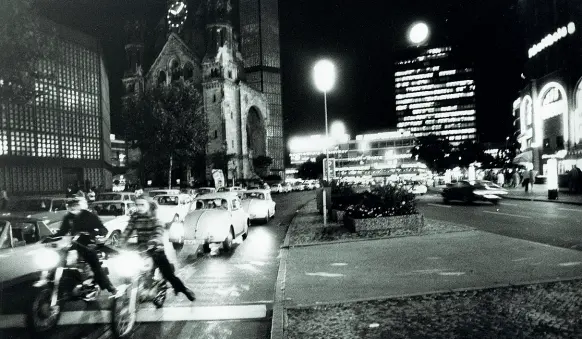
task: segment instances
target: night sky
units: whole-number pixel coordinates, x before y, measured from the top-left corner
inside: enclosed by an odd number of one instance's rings
[[[328,95],[329,121],[342,120],[352,135],[369,131],[383,130],[395,127],[393,84],[393,51],[407,47],[406,35],[409,25],[418,20],[425,21],[431,29],[430,45],[446,43],[460,46],[476,66],[478,127],[483,141],[501,141],[510,133],[512,104],[523,84],[520,76],[526,51],[520,35],[512,5],[515,1],[499,0],[480,1],[472,0],[444,0],[438,1],[404,0],[376,1],[309,0],[280,1],[280,8],[281,61],[282,65],[284,128],[286,136],[309,133],[319,133],[324,130],[323,97],[314,87],[311,72],[314,62],[321,57],[328,57],[336,63],[338,77],[336,86]],[[71,0],[65,1],[41,0],[43,11],[55,20],[75,26],[99,38],[103,47],[110,78],[112,121],[113,133],[121,133],[120,107],[121,79],[125,66],[123,22],[130,15],[143,15],[149,22],[148,40],[151,44],[155,41],[155,25],[164,15],[166,0]],[[152,60],[155,56],[151,48],[147,50],[146,60]]]

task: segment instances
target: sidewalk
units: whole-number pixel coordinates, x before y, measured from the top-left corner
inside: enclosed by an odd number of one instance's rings
[[[277,292],[281,292],[284,310],[316,305],[380,299],[389,297],[481,288],[517,285],[536,282],[569,279],[582,277],[582,252],[521,240],[480,231],[471,231],[387,239],[291,247],[283,250],[280,273],[283,277],[277,287]],[[312,202],[299,211],[288,231],[294,228],[309,225],[316,227],[321,223],[321,217],[311,211],[316,202]],[[278,314],[273,314],[273,321],[278,320]],[[272,333],[272,338],[279,338],[276,333]]]
[[[570,194],[566,188],[560,188],[557,200],[549,200],[547,186],[546,184],[535,184],[533,189],[526,193],[524,187],[506,188],[509,193],[503,198],[508,199],[521,200],[536,201],[551,202],[569,204],[578,205],[582,205],[582,194]],[[437,194],[441,191],[444,185],[437,186],[428,188],[429,192]]]

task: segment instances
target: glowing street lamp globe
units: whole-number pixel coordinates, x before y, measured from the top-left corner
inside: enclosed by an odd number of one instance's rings
[[[335,139],[339,139],[340,138],[346,134],[346,129],[344,124],[340,121],[335,121],[331,124],[330,131],[331,137]]]
[[[315,84],[318,90],[322,92],[327,92],[332,89],[335,83],[336,74],[335,73],[335,66],[331,61],[327,60],[321,60],[316,63],[314,67],[314,71],[313,75]]]
[[[426,41],[428,37],[429,33],[429,29],[427,25],[423,22],[419,22],[419,23],[414,24],[409,31],[408,37],[410,41],[414,44],[420,44]]]

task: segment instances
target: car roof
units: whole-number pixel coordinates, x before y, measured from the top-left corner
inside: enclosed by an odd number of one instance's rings
[[[132,200],[101,200],[97,201],[93,201],[89,203],[89,205],[93,204],[102,203],[119,203],[121,202],[136,203]]]
[[[236,192],[214,192],[216,193],[206,194],[201,196],[196,198],[196,199],[200,200],[213,199],[219,199],[217,198],[223,199],[234,198],[239,196]]]
[[[3,220],[11,222],[20,221],[34,221],[39,222],[37,221],[42,221],[42,219],[33,217],[12,216],[9,215],[7,216],[0,216],[0,220]]]

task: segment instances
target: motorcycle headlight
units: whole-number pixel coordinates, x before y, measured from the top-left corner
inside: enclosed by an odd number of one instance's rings
[[[138,253],[131,252],[124,252],[114,258],[110,259],[109,267],[118,275],[121,277],[132,277],[138,274],[140,269],[142,265],[142,260]]]
[[[47,270],[55,268],[59,263],[61,258],[58,252],[49,249],[45,249],[36,254],[34,259],[35,263],[40,270]]]

